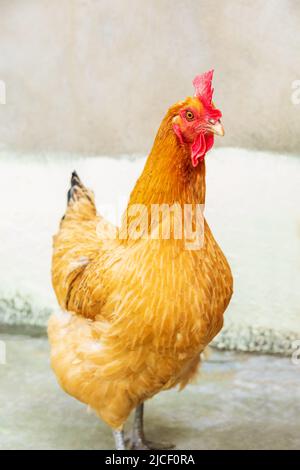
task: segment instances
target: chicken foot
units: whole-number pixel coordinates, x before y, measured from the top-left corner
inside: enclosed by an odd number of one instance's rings
[[[143,426],[144,408],[144,402],[136,408],[135,413],[132,432],[131,437],[128,442],[130,449],[137,450],[152,450],[167,449],[171,449],[175,447],[173,444],[161,443],[155,443],[150,441],[145,438]]]

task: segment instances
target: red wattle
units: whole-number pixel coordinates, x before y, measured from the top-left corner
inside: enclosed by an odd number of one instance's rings
[[[213,147],[214,141],[214,134],[210,133],[211,134],[207,134],[205,135],[206,145],[206,152],[207,152]]]
[[[214,141],[214,135],[212,134],[198,134],[198,135],[191,146],[191,155],[192,163],[193,167],[197,167],[198,163],[203,161],[206,153],[212,148]]]

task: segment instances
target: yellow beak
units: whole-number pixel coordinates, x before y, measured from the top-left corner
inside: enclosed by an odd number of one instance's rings
[[[222,136],[224,136],[225,133],[224,128],[220,120],[215,123],[216,124],[211,124],[209,127],[210,131],[217,135]]]

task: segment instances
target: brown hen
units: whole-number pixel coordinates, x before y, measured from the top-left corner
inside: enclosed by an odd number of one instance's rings
[[[232,275],[225,257],[215,240],[201,212],[202,228],[199,245],[189,245],[182,229],[182,237],[178,236],[183,224],[185,208],[191,206],[193,234],[197,226],[197,206],[203,207],[205,200],[205,154],[212,147],[214,134],[224,134],[220,119],[221,114],[212,103],[211,71],[195,78],[196,95],[176,104],[169,109],[160,127],[144,169],[133,190],[119,230],[97,215],[92,192],[86,189],[75,172],[72,176],[67,210],[54,241],[52,273],[53,285],[62,312],[51,316],[48,329],[51,346],[51,363],[60,384],[66,392],[90,406],[114,431],[117,449],[125,449],[123,426],[132,410],[137,409],[131,444],[135,448],[150,448],[143,435],[143,402],[158,393],[176,385],[184,387],[196,373],[201,353],[223,326],[223,315],[232,295]],[[159,216],[153,223],[153,207],[159,210]],[[164,213],[165,208],[172,208],[168,213]]]

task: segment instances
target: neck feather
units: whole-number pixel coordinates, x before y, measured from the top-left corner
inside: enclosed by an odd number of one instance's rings
[[[157,204],[171,204],[175,203],[184,204],[205,204],[205,165],[204,161],[198,164],[196,168],[192,166],[189,147],[185,145],[180,144],[172,128],[172,119],[176,111],[173,106],[164,119],[158,131],[154,144],[143,171],[135,186],[131,194],[129,204],[142,204],[146,205]]]

